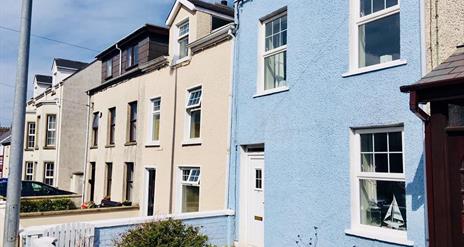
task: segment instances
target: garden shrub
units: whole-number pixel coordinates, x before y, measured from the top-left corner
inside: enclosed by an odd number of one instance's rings
[[[71,199],[67,198],[61,198],[59,199],[49,199],[29,200],[25,200],[21,201],[20,210],[20,212],[26,213],[29,212],[37,212],[56,211],[65,210],[76,209],[76,207],[74,203]]]
[[[116,247],[191,247],[212,247],[212,245],[208,244],[208,237],[199,232],[199,228],[185,225],[181,221],[169,219],[170,220],[151,222],[142,224],[134,228],[123,234],[120,239],[115,242]]]

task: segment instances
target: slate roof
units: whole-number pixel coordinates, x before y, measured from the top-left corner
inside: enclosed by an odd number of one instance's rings
[[[89,64],[83,62],[70,60],[59,58],[55,58],[54,60],[56,64],[58,67],[69,68],[79,70],[83,68]]]
[[[421,79],[415,83],[411,85],[401,87],[401,91],[406,92],[422,88],[430,87],[447,82],[447,83],[451,82],[464,81],[464,44],[457,47],[456,51],[446,60],[441,64],[435,68]]]
[[[227,15],[233,17],[234,15],[234,9],[228,6],[218,3],[214,4],[198,0],[189,0],[189,2],[190,2],[196,6],[206,9],[214,11],[221,14]]]
[[[0,144],[4,144],[2,145],[9,144],[11,141],[11,129],[7,131],[0,134]]]
[[[51,84],[52,82],[52,77],[50,76],[45,75],[41,75],[37,74],[36,76],[35,74],[36,81],[39,83],[47,84]]]

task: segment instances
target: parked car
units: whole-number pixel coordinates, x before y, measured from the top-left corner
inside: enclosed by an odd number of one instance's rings
[[[21,197],[34,196],[41,196],[62,195],[69,195],[74,194],[74,193],[56,188],[37,181],[22,181],[22,186]],[[6,197],[7,191],[7,184],[8,180],[7,178],[4,178],[0,179],[0,196]]]

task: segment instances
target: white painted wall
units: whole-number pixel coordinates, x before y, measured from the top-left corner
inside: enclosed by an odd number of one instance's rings
[[[52,68],[52,86],[54,86],[56,85],[77,71],[78,70],[71,69],[59,68],[56,66],[56,62],[54,62]]]

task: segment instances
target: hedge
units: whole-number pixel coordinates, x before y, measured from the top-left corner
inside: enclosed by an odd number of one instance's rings
[[[55,211],[75,209],[77,208],[73,201],[71,199],[67,198],[63,198],[59,199],[49,199],[29,200],[25,200],[21,201],[20,208],[20,212],[26,213],[29,212],[38,212]]]

